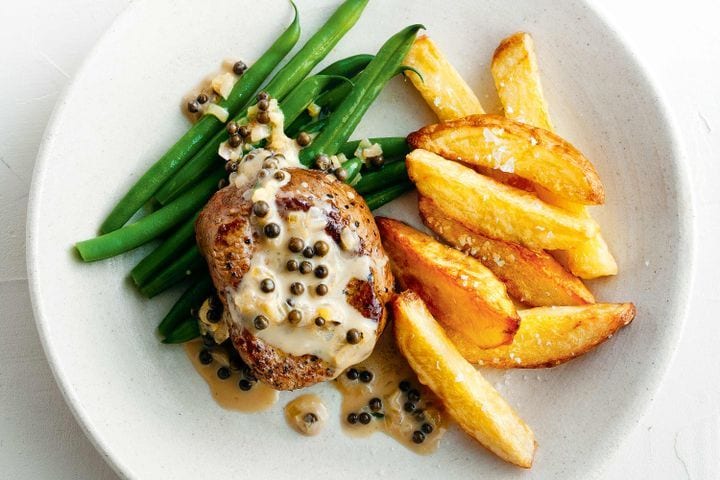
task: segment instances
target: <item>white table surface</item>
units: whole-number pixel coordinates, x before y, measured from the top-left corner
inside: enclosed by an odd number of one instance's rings
[[[53,378],[38,339],[29,302],[25,263],[25,220],[29,186],[38,145],[54,103],[93,44],[131,0],[29,0],[19,1],[0,0],[0,90],[4,99],[0,106],[0,328],[0,477],[11,479],[117,478],[85,436],[65,404]],[[665,0],[602,0],[600,8],[623,33],[664,92],[682,132],[695,193],[697,246],[697,269],[687,324],[673,363],[650,408],[614,458],[608,458],[605,479],[720,479],[720,320],[712,309],[720,307],[720,176],[720,34],[716,25],[720,15],[720,4],[712,0],[688,0],[680,2]]]

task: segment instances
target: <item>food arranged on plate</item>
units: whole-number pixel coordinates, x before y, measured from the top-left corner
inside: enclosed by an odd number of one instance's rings
[[[181,344],[221,407],[249,412],[270,408],[286,392],[328,381],[342,393],[341,423],[347,432],[364,437],[379,429],[419,454],[433,451],[452,422],[492,452],[518,467],[531,467],[537,442],[528,426],[477,368],[548,368],[584,354],[634,319],[635,305],[599,303],[581,280],[618,274],[618,268],[599,227],[586,208],[604,203],[605,189],[591,161],[554,131],[543,93],[532,38],[524,32],[503,39],[493,57],[491,70],[503,108],[502,115],[486,113],[478,98],[428,35],[418,35],[423,25],[409,25],[385,41],[375,55],[359,54],[344,58],[312,73],[360,18],[368,0],[345,0],[328,20],[272,77],[300,37],[299,13],[293,4],[295,19],[255,63],[235,62],[189,95],[185,112],[194,124],[136,183],[101,223],[101,236],[75,244],[83,261],[103,260],[158,240],[157,245],[129,273],[141,293],[151,298],[183,283],[186,289],[158,326],[164,344]],[[351,138],[359,122],[389,81],[399,75],[409,79],[439,120],[403,137]],[[320,394],[293,397],[283,409],[288,424],[302,435],[318,435],[332,416]],[[372,211],[416,188],[419,218],[428,229],[424,232],[392,218],[374,217]]]

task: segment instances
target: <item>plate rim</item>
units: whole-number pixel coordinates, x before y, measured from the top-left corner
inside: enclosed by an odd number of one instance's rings
[[[677,204],[681,213],[678,220],[687,248],[685,262],[677,266],[679,275],[689,281],[680,284],[677,296],[676,321],[668,337],[668,352],[657,362],[649,386],[630,401],[621,418],[611,429],[615,437],[612,445],[605,445],[611,453],[604,460],[598,459],[587,464],[592,478],[599,478],[609,460],[614,459],[622,443],[646,415],[665,379],[674,360],[687,323],[691,294],[696,278],[697,241],[695,219],[695,202],[686,152],[677,122],[663,89],[630,42],[606,11],[594,0],[576,0],[585,7],[606,27],[607,32],[620,47],[646,88],[654,94],[653,102],[661,115],[659,119],[667,131],[666,139],[671,148],[670,154],[676,165]],[[43,133],[33,169],[28,201],[26,225],[26,265],[33,316],[43,350],[53,376],[66,404],[88,440],[120,478],[140,478],[125,461],[113,453],[101,431],[83,408],[75,390],[60,364],[60,356],[55,352],[47,326],[49,318],[41,309],[41,289],[37,275],[39,256],[35,240],[41,230],[38,214],[43,191],[43,181],[51,160],[50,149],[61,125],[59,121],[68,106],[67,100],[78,87],[76,79],[84,75],[112,35],[133,17],[133,13],[148,2],[137,0],[132,2],[120,13],[89,50],[70,81],[59,95]]]

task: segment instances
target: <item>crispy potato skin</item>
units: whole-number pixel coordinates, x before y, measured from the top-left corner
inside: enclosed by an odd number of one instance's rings
[[[472,114],[485,113],[477,97],[456,70],[445,57],[433,41],[428,36],[420,36],[416,40],[407,55],[404,64],[414,68],[422,74],[422,79],[414,72],[407,70],[406,74],[428,105],[435,113],[440,120],[450,120]]]
[[[582,153],[568,142],[551,132],[496,115],[471,115],[457,120],[426,126],[408,136],[408,143],[413,147],[431,151],[448,159],[457,160],[468,164],[507,171],[543,187],[563,198],[584,204],[602,204],[604,200],[604,188],[595,169]]]
[[[451,330],[447,331],[448,336],[467,360],[473,363],[496,368],[542,368],[556,366],[586,353],[605,341],[621,328],[627,325],[634,319],[636,312],[635,306],[631,303],[622,304],[595,304],[582,306],[560,307],[541,307],[520,311],[521,325],[511,345],[490,349],[479,349],[460,332]]]
[[[551,256],[543,251],[535,251],[518,244],[494,239],[472,231],[461,223],[445,216],[431,199],[421,196],[418,205],[421,217],[426,226],[432,230],[449,244],[483,263],[489,269],[506,285],[509,294],[527,306],[579,305],[594,303],[594,297],[581,281],[569,273]]]
[[[421,194],[434,200],[439,209],[449,217],[461,222],[473,230],[490,237],[522,244],[532,249],[567,249],[592,237],[599,229],[593,220],[579,219],[563,210],[546,204],[530,193],[500,183],[486,177],[459,163],[447,160],[427,150],[417,149],[407,155],[406,162],[409,176]]]
[[[401,287],[414,290],[423,298],[437,319],[442,323],[464,333],[469,340],[479,347],[486,348],[510,343],[519,325],[519,318],[512,302],[508,297],[505,285],[494,277],[492,273],[477,260],[441,243],[401,222],[387,218],[379,217],[376,219],[385,250],[390,260],[393,273]]]
[[[492,74],[507,117],[550,131],[553,129],[540,80],[538,64],[534,49],[534,42],[529,34],[522,32],[518,32],[502,40],[494,53],[491,68]]]
[[[546,100],[544,96],[532,37],[528,33],[520,32],[508,37],[501,42],[494,54],[491,69],[497,90],[507,118],[529,124],[549,131],[553,130]],[[600,232],[591,239],[565,252],[560,252],[563,261],[572,273],[582,278],[588,279],[617,274],[618,268],[606,242]],[[574,213],[583,218],[591,218],[584,206],[564,199],[540,187],[536,193],[544,201]]]
[[[450,341],[441,327],[434,319],[419,296],[415,292],[405,291],[394,299],[392,305],[394,316],[394,333],[399,349],[418,376],[420,382],[428,386],[443,402],[448,412],[468,434],[488,449],[506,461],[525,468],[531,468],[536,447],[535,439],[532,431],[482,375],[464,359]]]

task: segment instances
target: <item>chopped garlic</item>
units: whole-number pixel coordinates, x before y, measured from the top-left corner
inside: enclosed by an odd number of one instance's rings
[[[307,111],[308,113],[313,119],[319,116],[320,113],[322,108],[320,106],[313,102],[307,107]]]
[[[229,116],[228,110],[214,103],[210,103],[206,108],[204,114],[207,115],[213,115],[219,120],[224,123],[226,122]]]
[[[213,78],[211,84],[214,91],[224,99],[227,99],[235,84],[237,77],[233,74],[228,72],[219,75]]]

